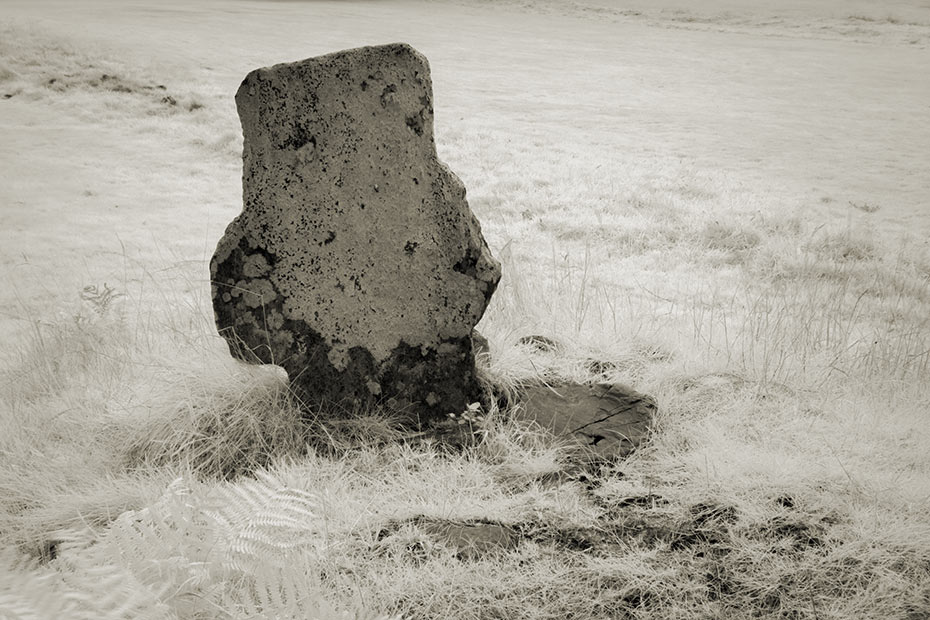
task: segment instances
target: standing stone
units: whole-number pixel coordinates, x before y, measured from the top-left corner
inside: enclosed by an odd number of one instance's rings
[[[235,357],[254,363],[278,364],[287,371],[293,389],[309,407],[353,412],[379,403],[419,424],[461,410],[480,398],[471,335],[500,279],[500,265],[491,255],[476,219],[467,204],[463,183],[437,158],[433,136],[433,104],[427,59],[405,43],[361,48],[252,71],[235,96],[244,136],[242,213],[230,223],[211,261],[212,292],[216,323]]]

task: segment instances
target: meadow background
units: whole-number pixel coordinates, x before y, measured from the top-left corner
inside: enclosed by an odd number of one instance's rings
[[[116,618],[371,618],[383,614],[443,618],[925,618],[930,616],[930,196],[930,2],[800,1],[582,1],[88,1],[0,0],[0,331],[3,335],[0,439],[0,616]],[[299,421],[278,372],[235,365],[213,329],[207,263],[225,226],[241,209],[241,135],[232,97],[248,70],[352,47],[398,41],[410,43],[432,63],[438,155],[460,176],[504,277],[480,328],[492,344],[487,373],[505,386],[542,377],[621,381],[657,397],[657,434],[633,458],[586,481],[551,476],[565,465],[560,445],[489,411],[480,445],[460,455],[445,455],[428,445],[392,441],[398,432],[376,415],[349,426]],[[500,521],[526,534],[518,548],[464,560],[411,518],[423,518]],[[565,344],[555,355],[518,344],[526,334],[543,334]]]

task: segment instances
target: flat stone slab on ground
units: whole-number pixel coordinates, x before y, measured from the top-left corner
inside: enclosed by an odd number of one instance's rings
[[[421,519],[418,523],[421,530],[435,540],[456,550],[458,556],[463,559],[477,559],[496,550],[509,550],[516,547],[520,539],[519,534],[513,529],[503,524],[491,522],[463,522],[437,519],[433,520]]]
[[[244,134],[243,211],[228,227],[211,262],[215,319],[233,354],[246,361],[281,365],[288,373],[293,390],[309,405],[355,410],[379,403],[417,422],[440,418],[482,398],[474,364],[472,330],[483,314],[500,277],[500,264],[491,256],[478,222],[466,203],[463,183],[437,158],[433,136],[433,98],[427,59],[405,43],[361,48],[252,71],[235,96]]]
[[[573,383],[563,383],[550,386],[542,385],[527,388],[522,404],[515,408],[515,419],[535,422],[558,436],[571,439],[591,455],[605,459],[614,459],[626,457],[644,441],[651,430],[656,404],[653,398],[635,391],[621,384],[605,384],[588,385]]]

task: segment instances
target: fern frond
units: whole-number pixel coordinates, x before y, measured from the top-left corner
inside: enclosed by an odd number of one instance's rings
[[[226,608],[235,620],[253,620],[257,618],[273,618],[280,620],[403,620],[401,616],[376,615],[360,608],[352,609],[339,609],[324,597],[321,580],[298,565],[266,571],[252,578],[248,586],[229,593],[225,603]]]
[[[307,548],[319,548],[318,518],[316,512],[319,499],[311,493],[285,486],[266,473],[261,480],[251,480],[225,485],[217,489],[212,509],[203,511],[222,532],[221,541],[225,546],[225,561],[227,567],[243,573],[253,572],[267,565],[284,567],[294,553]]]
[[[235,619],[274,618],[278,620],[397,620],[354,611],[339,610],[326,599],[320,574],[319,557],[323,544],[319,518],[320,498],[314,494],[287,486],[268,473],[260,473],[257,480],[242,480],[215,489],[211,508],[204,512],[222,534],[217,539],[224,548],[225,567],[241,575],[241,587],[226,592],[222,606]]]
[[[211,535],[212,531],[199,511],[199,506],[189,482],[180,479],[173,482],[159,500],[145,509],[122,513],[100,534],[92,546],[69,548],[56,562],[63,577],[71,582],[74,589],[94,592],[96,601],[108,613],[115,613],[117,618],[170,618],[195,616],[210,605],[211,589],[225,577],[218,562],[211,561],[211,550],[217,546]]]
[[[57,618],[107,620],[169,620],[204,617],[239,619],[274,618],[281,620],[372,620],[372,614],[337,609],[324,597],[319,558],[323,546],[318,511],[320,501],[314,494],[287,486],[266,473],[257,479],[208,487],[191,480],[177,479],[157,502],[141,510],[124,512],[103,530],[68,531],[57,534],[59,556],[46,567],[7,560],[19,580],[12,590],[0,581],[0,617],[34,619]]]
[[[65,591],[64,598],[72,602],[81,613],[79,617],[112,620],[176,620],[177,616],[163,600],[165,596],[165,588],[143,582],[134,575],[132,571],[119,564],[97,564],[98,559],[89,554],[85,557],[67,558],[55,562],[61,584]]]

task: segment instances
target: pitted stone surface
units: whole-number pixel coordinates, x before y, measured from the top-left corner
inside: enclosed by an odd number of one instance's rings
[[[470,337],[500,279],[500,265],[491,255],[467,202],[463,183],[437,158],[433,137],[432,91],[427,59],[406,44],[359,48],[253,71],[245,79],[235,97],[244,133],[243,212],[229,225],[210,264],[217,326],[235,356],[248,361],[278,364],[288,372],[293,388],[311,405],[340,405],[349,409],[382,401],[420,420],[462,410],[479,396]]]

